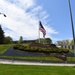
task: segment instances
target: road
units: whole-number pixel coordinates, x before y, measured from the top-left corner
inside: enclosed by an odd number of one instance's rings
[[[0,64],[7,64],[20,65],[32,65],[45,66],[75,66],[75,64],[67,63],[46,63],[38,62],[34,62],[22,61],[15,60],[11,59],[13,60],[4,59],[0,59]]]

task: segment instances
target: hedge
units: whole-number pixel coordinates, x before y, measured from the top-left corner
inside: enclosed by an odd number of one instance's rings
[[[17,44],[18,45],[14,45],[13,48],[16,50],[26,51],[30,52],[34,52],[47,53],[69,53],[69,50],[68,49],[56,48],[52,48],[54,47],[50,48],[52,47],[48,48],[44,48],[36,47],[31,47],[23,45]]]

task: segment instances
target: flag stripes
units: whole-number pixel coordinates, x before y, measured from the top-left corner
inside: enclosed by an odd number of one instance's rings
[[[43,37],[45,37],[46,33],[46,31],[43,26],[40,20],[39,22],[39,30],[43,33]]]

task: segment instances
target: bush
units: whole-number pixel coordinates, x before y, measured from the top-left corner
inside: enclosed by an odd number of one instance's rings
[[[24,51],[29,51],[29,47],[28,46],[24,46]]]
[[[33,52],[38,52],[39,48],[37,47],[30,47],[30,51]]]
[[[56,48],[57,47],[53,48],[54,47],[46,48],[42,48],[34,46],[31,46],[31,47],[28,45],[24,45],[16,44],[18,45],[14,45],[13,48],[16,49],[24,51],[35,52],[48,53],[69,53],[69,50],[68,49]]]
[[[14,45],[13,48],[16,49],[20,49],[18,48],[22,45],[18,44],[16,45]]]
[[[62,49],[62,52],[65,53],[69,53],[69,50],[67,49]]]
[[[25,46],[21,45],[17,48],[20,50],[24,50],[24,47]]]
[[[56,45],[54,44],[50,44],[51,47],[56,47]]]
[[[42,49],[38,52],[46,53],[48,49],[46,48],[40,48]]]

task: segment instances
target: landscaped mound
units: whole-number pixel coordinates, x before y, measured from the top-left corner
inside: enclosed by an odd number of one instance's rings
[[[57,48],[56,46],[52,45],[46,45],[40,44],[36,44],[30,43],[32,44],[23,45],[17,44],[12,47],[16,50],[26,51],[29,52],[33,52],[46,53],[69,53],[69,50],[67,49]]]

